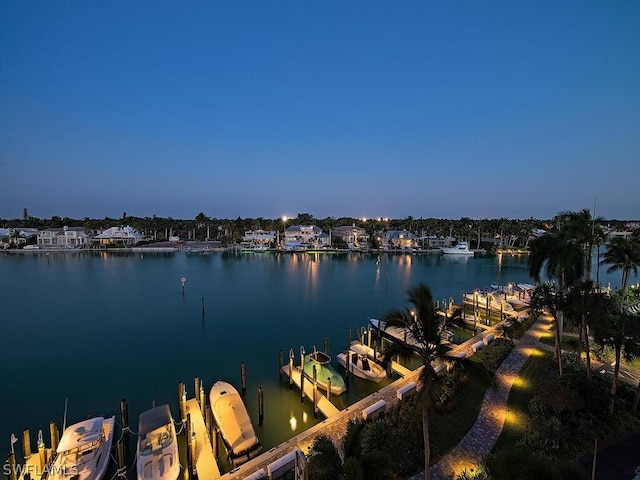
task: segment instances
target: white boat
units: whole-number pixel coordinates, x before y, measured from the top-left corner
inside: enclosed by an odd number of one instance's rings
[[[104,475],[110,461],[110,451],[112,446],[115,420],[114,416],[108,418],[96,417],[71,425],[65,429],[56,450],[57,455],[49,470],[48,478],[52,480],[62,480],[66,479],[81,480],[100,480]]]
[[[209,396],[212,413],[226,447],[229,460],[235,468],[260,454],[262,447],[256,434],[245,406],[237,390],[229,383],[217,380],[211,388]]]
[[[444,254],[469,255],[474,255],[474,251],[469,249],[469,243],[462,241],[451,247],[442,247],[441,249]]]
[[[368,358],[369,354],[372,354],[367,347],[359,343],[353,342],[350,346],[349,351],[351,354],[351,362],[349,370],[357,377],[377,383],[386,377],[386,372],[384,368],[373,360]],[[348,361],[348,350],[337,355],[336,358],[339,364],[346,369]]]
[[[137,480],[176,480],[180,473],[180,465],[177,438],[171,413],[168,405],[160,405],[140,414],[138,428],[138,437],[136,454],[137,458]]]

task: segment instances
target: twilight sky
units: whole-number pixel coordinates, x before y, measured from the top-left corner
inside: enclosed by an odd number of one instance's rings
[[[0,4],[0,218],[20,218],[25,206],[33,216],[116,217],[123,215],[192,218],[200,211],[217,218],[294,216],[303,211],[316,216],[478,218],[549,218],[562,210],[592,209],[597,196],[597,214],[609,218],[640,219],[640,1],[603,1],[321,1],[53,1],[3,0]]]

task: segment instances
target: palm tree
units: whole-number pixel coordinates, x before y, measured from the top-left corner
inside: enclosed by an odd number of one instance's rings
[[[614,349],[615,357],[615,363],[612,384],[610,394],[610,401],[609,412],[613,413],[615,404],[621,359],[623,355],[627,360],[631,360],[638,353],[638,343],[640,339],[640,326],[638,319],[623,309],[618,311],[617,301],[623,302],[615,297],[609,298],[600,296],[603,300],[602,304],[604,308],[599,310],[597,314],[593,316],[593,326],[594,338],[602,347],[609,346]]]
[[[540,275],[543,270],[549,279],[557,279],[558,287],[555,296],[549,298],[554,304],[555,336],[555,352],[554,356],[558,361],[559,372],[562,377],[561,341],[563,326],[563,314],[562,307],[566,286],[574,284],[582,278],[584,270],[584,257],[581,246],[574,240],[569,229],[564,226],[562,217],[558,217],[556,228],[535,239],[531,243],[531,252],[528,258],[528,266],[530,275],[538,282],[542,279]]]
[[[385,328],[396,327],[406,328],[420,346],[417,351],[423,365],[419,373],[420,397],[420,404],[424,442],[425,466],[425,479],[429,478],[430,447],[429,440],[428,407],[438,382],[438,375],[432,363],[441,357],[453,361],[463,361],[457,358],[447,357],[446,348],[441,342],[441,335],[446,325],[435,312],[433,295],[429,287],[422,283],[408,292],[408,299],[413,309],[393,310],[387,313],[382,319],[385,324]],[[395,343],[384,350],[384,364],[387,365],[397,355],[408,356],[414,352],[410,347],[400,343]]]
[[[610,242],[608,248],[603,257],[601,263],[610,265],[607,269],[607,273],[612,273],[621,270],[622,272],[621,293],[622,297],[621,306],[621,312],[624,307],[624,300],[625,292],[630,273],[633,272],[636,276],[640,262],[640,236],[637,231],[631,238],[615,237]]]

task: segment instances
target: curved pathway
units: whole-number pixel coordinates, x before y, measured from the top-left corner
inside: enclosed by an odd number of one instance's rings
[[[430,479],[445,480],[451,480],[464,470],[470,471],[477,467],[484,455],[490,453],[502,431],[507,411],[506,407],[510,390],[521,368],[534,350],[543,346],[538,342],[541,335],[551,328],[550,317],[544,315],[526,332],[497,370],[495,374],[495,387],[487,390],[477,420],[457,446],[430,468]],[[411,478],[413,480],[421,480],[425,478],[423,472]]]

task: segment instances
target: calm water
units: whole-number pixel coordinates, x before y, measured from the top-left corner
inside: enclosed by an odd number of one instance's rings
[[[452,297],[459,302],[461,293],[493,283],[530,282],[524,257],[457,258],[438,255],[380,255],[336,254],[259,254],[235,256],[223,254],[117,254],[61,253],[48,256],[41,254],[0,255],[0,327],[1,331],[0,368],[4,385],[0,411],[0,440],[5,439],[8,452],[10,434],[29,426],[33,443],[38,429],[43,429],[48,444],[48,421],[55,420],[61,428],[65,401],[68,397],[68,424],[78,421],[90,414],[117,414],[121,398],[127,398],[132,427],[137,430],[137,415],[155,404],[168,403],[177,417],[177,382],[185,381],[190,398],[193,394],[193,377],[200,376],[207,390],[216,379],[225,379],[240,389],[240,363],[247,363],[247,407],[257,427],[257,388],[263,386],[265,393],[265,421],[257,432],[267,450],[316,422],[310,404],[300,402],[298,391],[278,382],[278,351],[282,348],[287,356],[290,346],[297,352],[302,344],[309,351],[315,343],[321,349],[326,335],[332,356],[347,346],[348,328],[365,325],[368,317],[380,316],[392,308],[406,307],[406,291],[421,282],[428,283],[437,299]],[[342,408],[374,390],[374,385],[357,379],[355,387],[335,403]],[[601,268],[600,277],[606,285],[608,277]],[[298,423],[294,432],[289,421],[294,417]],[[180,278],[187,278],[183,296]],[[612,276],[612,285],[619,285],[619,276]],[[203,296],[206,313],[202,315]]]

